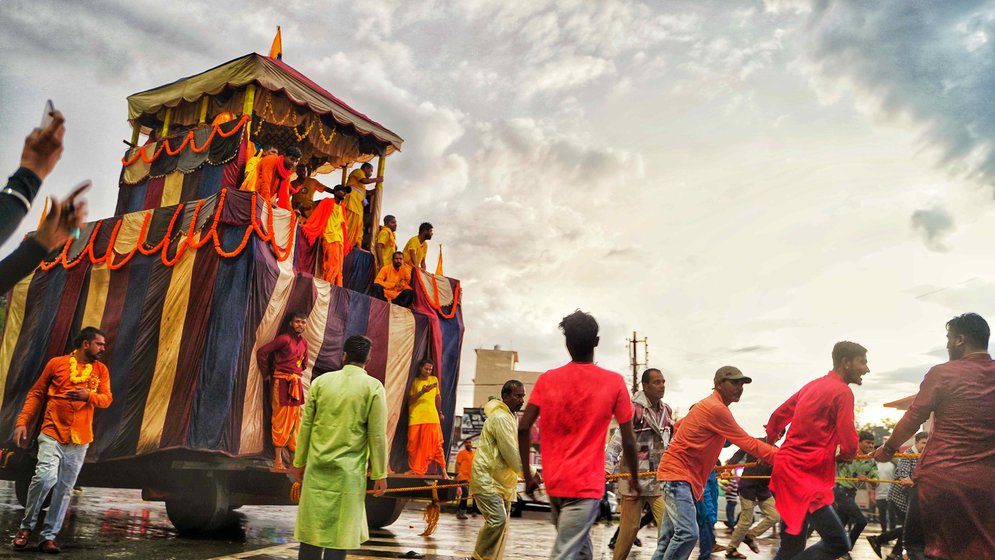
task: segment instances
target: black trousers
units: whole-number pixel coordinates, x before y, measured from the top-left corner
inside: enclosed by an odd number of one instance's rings
[[[324,548],[304,543],[300,543],[300,547],[299,551],[298,560],[341,560],[346,558],[346,550]]]
[[[866,518],[855,501],[856,490],[844,488],[838,486],[834,487],[835,506],[841,522],[843,526],[849,528],[849,536],[851,549],[859,538],[861,533],[868,523]]]
[[[921,508],[918,496],[918,488],[914,485],[910,491],[908,510],[906,516],[903,537],[903,543],[910,560],[924,560],[925,534],[921,514]]]
[[[806,516],[805,525],[797,536],[785,532],[786,524],[781,522],[781,540],[780,547],[775,556],[775,560],[834,560],[849,552],[851,543],[841,522],[832,506],[825,506]],[[811,529],[815,531],[822,537],[819,542],[806,549],[806,538]]]
[[[409,288],[400,293],[391,303],[407,308],[411,306],[414,296],[414,291]],[[368,292],[370,296],[383,301],[387,301],[383,287],[378,284],[373,284]]]

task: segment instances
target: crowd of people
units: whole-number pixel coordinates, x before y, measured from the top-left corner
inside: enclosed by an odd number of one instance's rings
[[[319,243],[321,257],[318,275],[332,284],[342,287],[344,258],[353,247],[362,246],[371,214],[369,210],[373,187],[383,182],[383,177],[374,175],[374,168],[368,161],[350,172],[345,184],[328,187],[310,175],[307,165],[301,163],[302,152],[295,146],[285,147],[283,155],[273,144],[265,144],[247,161],[242,189],[256,192],[272,205],[297,213],[304,223],[303,231],[313,243]],[[396,240],[397,218],[387,214],[370,242],[376,273],[368,292],[372,297],[409,308],[414,296],[411,280],[414,268],[426,270],[427,242],[433,238],[433,225],[426,222],[419,225],[418,231],[399,251]],[[331,193],[330,197],[315,200],[316,193]]]
[[[880,515],[887,530],[867,540],[876,553],[893,540],[892,558],[964,560],[995,557],[995,487],[987,483],[995,469],[995,366],[988,351],[990,329],[983,317],[970,312],[946,322],[948,361],[927,371],[917,396],[885,442],[875,449],[874,435],[855,430],[853,384],[859,385],[869,371],[866,347],[846,340],[832,347],[832,370],[804,386],[772,412],[760,438],[739,427],[728,407],[740,401],[751,378],[732,365],[715,371],[712,391],[676,423],[671,408],[662,401],[667,380],[658,368],[644,371],[641,391],[631,396],[621,375],[595,365],[600,327],[591,315],[577,311],[560,322],[570,362],[540,375],[529,397],[521,381],[509,380],[490,404],[477,448],[465,441],[458,472],[484,519],[472,555],[477,560],[503,558],[519,476],[530,496],[544,482],[556,531],[550,559],[592,558],[591,528],[597,518],[607,475],[620,474],[621,520],[612,556],[625,559],[643,522],[656,522],[659,534],[652,560],[687,560],[698,544],[700,558],[724,549],[727,558],[743,558],[740,542],[757,552],[756,538],[777,522],[781,525],[777,560],[833,559],[847,556],[868,522],[855,500],[858,484],[874,484],[913,435],[912,455],[898,460]],[[369,338],[351,335],[344,343],[341,370],[316,377],[305,396],[301,376],[307,366],[306,315],[291,314],[286,333],[259,348],[258,369],[271,380],[272,442],[277,451],[273,467],[289,470],[301,484],[295,536],[301,543],[300,558],[342,558],[368,538],[364,503],[369,479],[376,497],[387,491],[387,406],[383,384],[364,370],[373,346]],[[113,402],[108,372],[101,360],[107,342],[99,329],[87,326],[77,335],[72,353],[51,359],[31,389],[16,422],[15,444],[30,447],[32,427],[39,424],[37,467],[29,487],[24,517],[12,543],[18,550],[27,546],[47,493],[53,493],[38,545],[43,552],[58,553],[56,538],[88,445],[93,441],[92,412]],[[409,474],[448,477],[441,425],[445,418],[433,362],[422,359],[407,393]],[[43,181],[61,157],[64,117],[53,111],[50,123],[27,136],[19,168],[0,195],[0,242],[6,240],[29,211]],[[341,265],[341,246],[361,242],[365,187],[378,181],[366,163],[329,197],[309,207],[304,200],[296,210],[308,216],[304,229],[322,235],[326,266]],[[37,232],[0,263],[0,293],[7,290],[77,232],[85,214],[84,187],[53,203]],[[400,252],[395,246],[396,218],[386,215],[373,247],[384,264],[377,276],[375,295],[394,302],[410,301],[410,268],[425,267],[426,242],[432,238],[432,224],[424,223]],[[718,547],[710,537],[716,515],[718,490],[717,459],[727,444],[740,448],[732,460],[748,464],[736,489],[742,509],[727,547]],[[291,191],[289,171],[299,164],[300,152],[291,147],[282,156],[264,149],[256,162],[253,188],[286,209],[310,178]],[[532,428],[542,419],[543,476],[530,467]],[[328,281],[341,283],[341,270],[324,270]],[[759,507],[764,519],[754,527],[754,508]],[[310,183],[309,193],[325,191],[323,185]],[[932,416],[930,434],[918,430]],[[606,443],[613,418],[619,428]],[[639,471],[655,471],[654,477],[642,479]]]
[[[990,330],[985,319],[971,312],[951,319],[946,326],[950,361],[930,369],[919,394],[888,440],[875,450],[873,435],[855,430],[852,384],[860,384],[869,371],[866,348],[849,340],[834,345],[831,371],[805,385],[772,412],[762,437],[753,437],[737,424],[728,407],[741,399],[751,378],[734,366],[724,366],[715,371],[712,394],[691,406],[687,415],[674,423],[671,408],[662,401],[666,382],[660,369],[650,368],[642,375],[643,390],[631,396],[621,376],[595,365],[594,353],[599,341],[597,321],[579,310],[561,321],[571,362],[540,375],[519,419],[515,414],[527,400],[522,382],[510,379],[485,410],[487,418],[476,446],[465,440],[458,470],[463,481],[469,456],[469,491],[484,517],[472,555],[477,560],[503,558],[519,475],[530,495],[544,482],[556,535],[550,554],[551,559],[593,558],[590,530],[597,519],[606,477],[621,472],[620,526],[612,551],[615,558],[627,557],[647,509],[659,528],[654,560],[688,559],[698,544],[700,559],[722,550],[727,558],[745,558],[738,548],[742,542],[757,554],[756,538],[780,523],[778,559],[845,559],[868,522],[854,500],[858,484],[874,485],[882,475],[876,463],[888,463],[932,413],[934,439],[944,442],[925,449],[926,433],[917,434],[910,455],[899,460],[887,501],[894,503],[895,527],[867,539],[877,554],[889,542],[898,540],[889,558],[928,558],[956,560],[992,557],[995,547],[995,496],[986,482],[995,460],[994,364],[987,350]],[[740,448],[729,462],[746,466],[736,490],[742,511],[731,525],[732,539],[725,548],[708,539],[718,508],[702,499],[717,501],[718,478],[728,489],[732,471],[715,465],[720,452],[729,444]],[[532,426],[542,418],[543,479],[529,466]],[[606,445],[605,436],[613,418],[619,426]],[[653,478],[639,478],[644,470],[655,471]],[[338,520],[332,515],[324,523],[334,527]],[[755,507],[764,518],[755,526]]]

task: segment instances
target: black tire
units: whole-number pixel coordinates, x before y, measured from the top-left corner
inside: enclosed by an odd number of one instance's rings
[[[193,536],[211,533],[225,528],[233,518],[227,480],[212,473],[194,473],[189,477],[185,477],[189,482],[188,488],[184,490],[174,489],[165,501],[168,518],[180,534]]]
[[[375,497],[367,495],[365,504],[368,526],[371,528],[381,528],[389,526],[397,520],[403,510],[407,500],[403,499],[383,497]]]

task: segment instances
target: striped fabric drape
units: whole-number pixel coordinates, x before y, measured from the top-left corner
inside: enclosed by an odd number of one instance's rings
[[[135,253],[124,267],[110,269],[105,262],[93,263],[83,247],[71,247],[66,256],[76,264],[40,269],[17,285],[9,295],[8,319],[0,343],[0,432],[10,434],[27,392],[49,359],[68,351],[73,333],[82,326],[95,325],[107,332],[108,348],[103,359],[110,371],[114,404],[95,413],[95,444],[91,446],[90,461],[124,458],[178,448],[213,451],[236,456],[264,456],[271,453],[267,391],[254,352],[284,329],[289,312],[308,314],[309,367],[304,380],[341,368],[343,340],[352,334],[364,334],[375,342],[367,371],[385,384],[389,409],[388,441],[392,442],[391,464],[403,469],[406,462],[405,440],[407,427],[406,394],[419,358],[429,355],[436,361],[443,386],[447,440],[454,406],[463,326],[459,312],[451,319],[441,318],[420,291],[412,311],[328,283],[295,269],[293,255],[278,260],[272,245],[294,247],[293,229],[287,212],[272,217],[273,241],[245,233],[252,223],[267,224],[269,207],[254,206],[249,193],[230,193],[224,204],[205,203],[195,225],[193,205],[183,210],[173,231],[195,231],[190,244],[176,259],[180,237],[172,238],[166,255]],[[105,250],[113,252],[116,263],[136,246],[153,247],[165,234],[176,208],[161,208],[124,216],[114,243],[102,227],[91,245],[98,260]],[[219,248],[210,243],[194,247],[212,227],[218,232]],[[143,238],[139,238],[148,212],[154,213]]]

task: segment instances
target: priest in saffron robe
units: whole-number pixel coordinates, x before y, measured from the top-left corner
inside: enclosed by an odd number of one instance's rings
[[[257,166],[257,174],[256,189],[265,200],[272,202],[275,198],[277,206],[287,210],[291,210],[290,178],[302,155],[299,148],[293,146],[286,148],[284,156],[274,155],[262,157]]]
[[[294,460],[295,476],[302,484],[294,536],[301,544],[299,559],[345,559],[347,550],[356,549],[370,537],[365,507],[368,478],[373,481],[373,496],[382,496],[386,488],[388,446],[386,433],[387,411],[385,391],[382,383],[364,370],[373,344],[367,337],[355,335],[345,340],[342,370],[322,374],[313,380],[306,402],[299,436],[300,448]]]
[[[300,408],[304,401],[304,394],[301,376],[307,365],[307,342],[303,335],[308,317],[303,313],[293,313],[288,322],[290,332],[282,334],[257,350],[257,364],[266,379],[272,379],[271,400],[272,409],[271,422],[271,436],[275,450],[274,469],[284,469],[283,451],[286,447],[293,454],[297,448],[297,434],[300,424]]]
[[[852,383],[861,384],[862,376],[868,372],[866,348],[856,343],[843,341],[833,347],[833,370],[806,385],[778,408],[771,416],[766,427],[766,441],[776,441],[784,429],[790,425],[786,438],[778,453],[771,477],[770,488],[775,497],[775,506],[782,518],[782,539],[776,558],[788,560],[805,551],[807,528],[813,528],[823,539],[807,549],[812,554],[820,554],[827,558],[837,558],[848,553],[851,547],[850,539],[833,508],[836,462],[854,460],[858,450],[858,437],[854,422],[854,396],[848,385]]]
[[[342,286],[342,276],[344,252],[343,248],[345,232],[342,204],[348,189],[341,185],[336,185],[333,189],[334,198],[325,198],[320,201],[302,228],[303,232],[310,242],[315,243],[320,237],[322,244],[322,267],[321,277],[328,282],[338,286]]]

